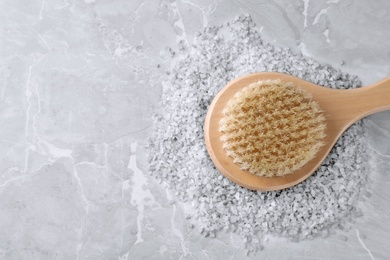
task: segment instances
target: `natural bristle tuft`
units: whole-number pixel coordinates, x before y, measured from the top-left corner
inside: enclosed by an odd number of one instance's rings
[[[322,146],[326,126],[323,112],[317,102],[312,101],[310,93],[293,85],[293,83],[286,83],[279,80],[268,80],[254,83],[237,92],[228,102],[223,111],[223,116],[220,122],[221,139],[228,156],[233,157],[233,162],[239,165],[241,169],[257,175],[266,177],[283,176],[299,169],[314,157]]]

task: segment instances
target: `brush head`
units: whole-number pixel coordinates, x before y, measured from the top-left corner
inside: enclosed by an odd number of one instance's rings
[[[239,165],[241,169],[257,175],[266,177],[283,176],[299,169],[314,157],[323,144],[326,126],[323,112],[317,102],[313,101],[310,93],[296,87],[291,83],[286,83],[279,80],[267,80],[254,83],[240,90],[228,102],[222,113],[219,131],[222,132],[221,140],[227,155],[233,157],[233,162]]]

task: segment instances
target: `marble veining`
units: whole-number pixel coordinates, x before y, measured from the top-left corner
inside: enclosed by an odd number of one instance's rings
[[[344,0],[298,1],[276,0],[271,1],[139,0],[53,0],[1,0],[0,5],[0,241],[0,259],[245,259],[245,251],[237,235],[222,232],[215,238],[204,238],[193,226],[196,220],[185,217],[183,208],[191,206],[177,201],[174,196],[147,174],[146,141],[151,132],[153,111],[157,109],[166,70],[171,66],[169,48],[175,51],[182,44],[190,45],[196,32],[206,25],[224,22],[242,13],[251,14],[265,38],[276,45],[285,46],[359,76],[366,85],[390,75],[390,2],[385,0],[375,2]],[[329,237],[295,243],[272,237],[267,238],[265,248],[255,256],[267,259],[386,259],[390,253],[388,245],[390,241],[389,170],[390,113],[385,112],[369,117],[366,126],[370,134],[371,165],[370,180],[371,197],[360,203],[364,213],[352,226],[351,230],[342,231]]]

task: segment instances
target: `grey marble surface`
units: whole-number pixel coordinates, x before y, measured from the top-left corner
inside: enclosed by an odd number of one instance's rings
[[[151,114],[158,106],[165,71],[170,67],[170,60],[165,47],[176,48],[178,41],[192,42],[195,33],[204,26],[228,21],[242,13],[250,13],[266,40],[295,50],[359,76],[366,86],[390,75],[390,2],[386,0],[379,1],[341,0],[210,1],[202,0],[171,1],[157,0],[144,1],[136,0],[0,0],[0,259],[245,259],[245,251],[237,235],[223,232],[215,238],[205,238],[190,226],[184,215],[183,204],[176,202],[174,195],[164,189],[148,176],[145,145],[152,132]],[[271,237],[266,241],[264,250],[255,255],[256,259],[388,259],[390,239],[390,111],[369,117],[365,125],[370,135],[369,148],[373,156],[370,160],[370,183],[371,197],[360,203],[364,213],[348,231],[341,231],[328,237],[295,243]]]

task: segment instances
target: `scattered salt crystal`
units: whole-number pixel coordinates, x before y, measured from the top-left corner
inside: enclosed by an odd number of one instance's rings
[[[274,46],[263,41],[251,18],[245,14],[222,26],[206,28],[198,33],[194,43],[188,48],[183,48],[175,55],[171,49],[173,67],[167,74],[168,79],[163,85],[161,109],[155,117],[155,133],[149,143],[149,156],[150,173],[176,192],[179,199],[190,202],[194,210],[189,213],[203,234],[213,237],[216,231],[222,229],[237,232],[245,239],[248,252],[263,249],[260,238],[267,234],[287,237],[293,241],[328,235],[329,231],[348,227],[347,219],[359,217],[362,213],[356,206],[367,183],[363,158],[366,158],[364,138],[364,129],[361,122],[350,127],[340,139],[316,173],[302,183],[286,190],[275,192],[255,192],[242,188],[221,175],[212,163],[206,151],[202,128],[207,109],[216,93],[230,81],[239,76],[258,71],[277,71],[300,77],[311,82],[333,88],[354,88],[360,85],[360,81],[355,77],[286,49]]]

